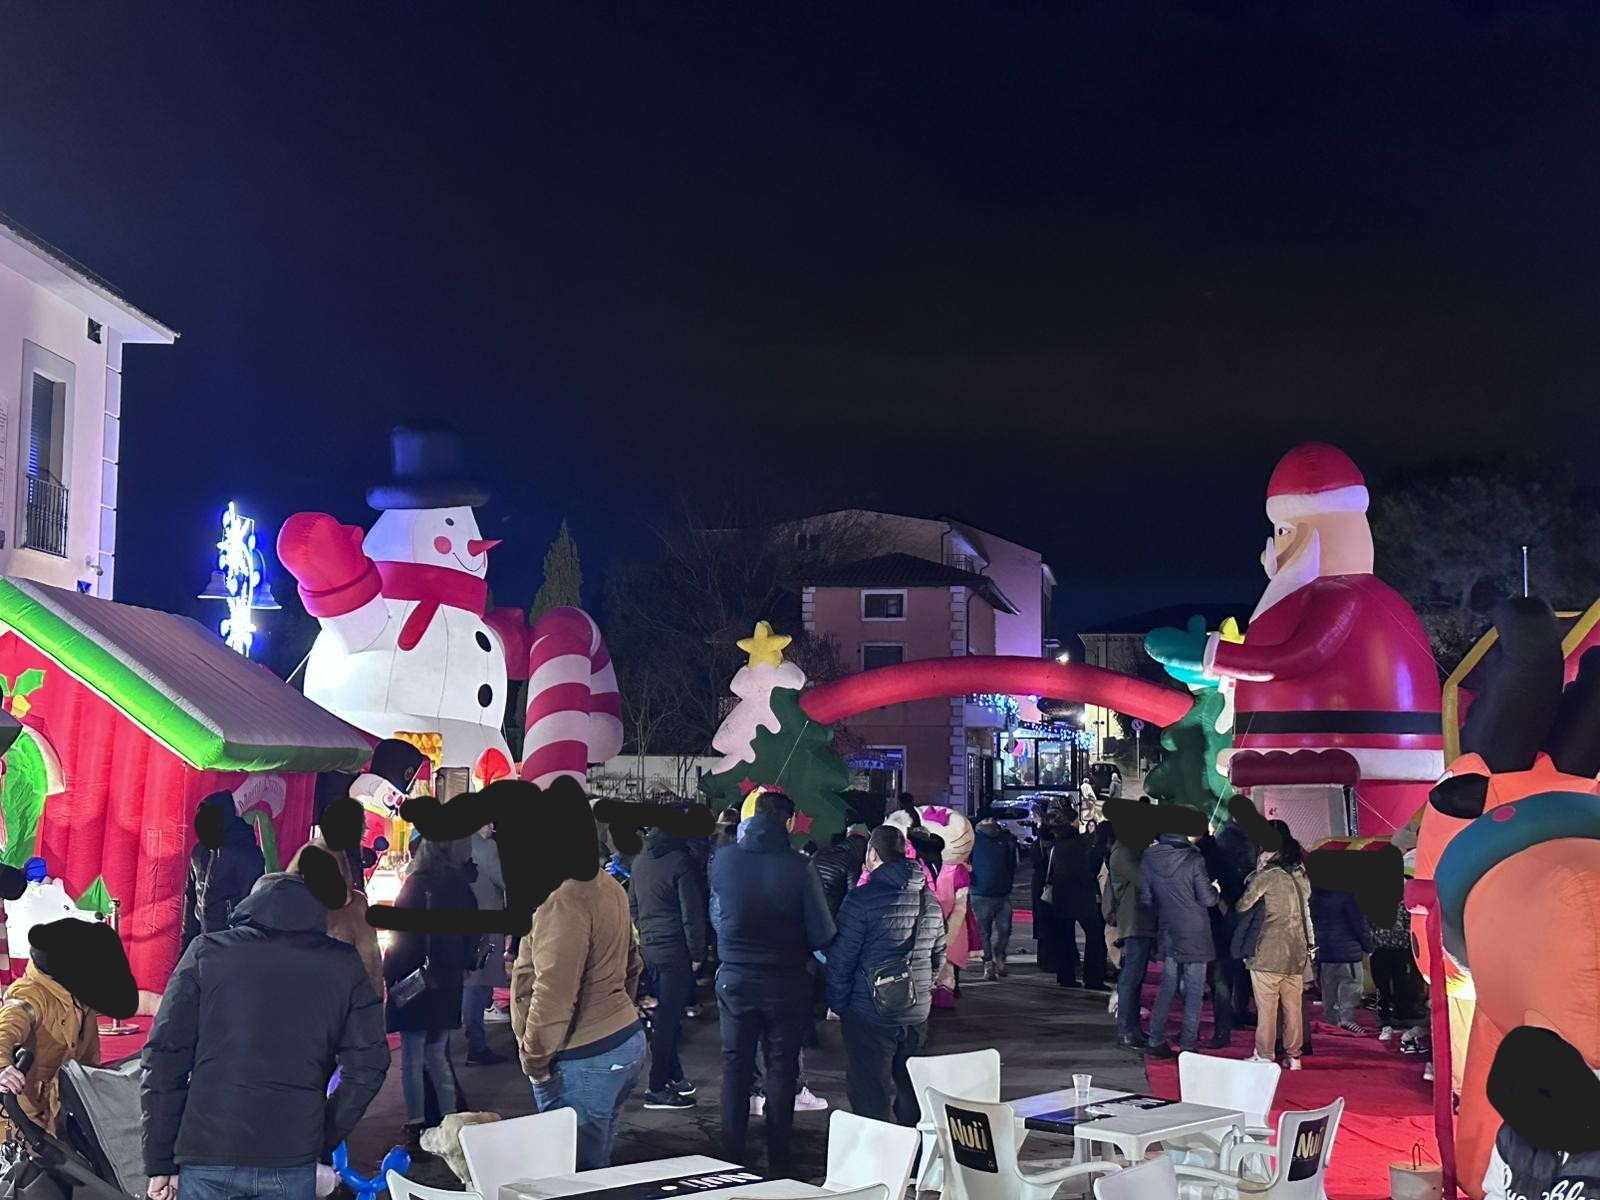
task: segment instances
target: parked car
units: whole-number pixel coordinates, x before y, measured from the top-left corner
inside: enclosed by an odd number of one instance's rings
[[[1101,762],[1090,765],[1087,776],[1098,797],[1102,800],[1120,798],[1122,794],[1122,778],[1120,769],[1116,764],[1109,762]]]
[[[1031,847],[1036,838],[1036,826],[1031,808],[1026,804],[997,804],[993,805],[993,814],[998,823],[1009,831],[1017,840],[1021,848],[1026,849]]]

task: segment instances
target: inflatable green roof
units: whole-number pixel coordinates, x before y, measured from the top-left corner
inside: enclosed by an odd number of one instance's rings
[[[219,638],[191,619],[105,600],[27,580],[0,578],[0,624],[16,633],[121,710],[138,725],[198,769],[257,772],[356,770],[370,758],[371,740],[258,665],[227,648]]]

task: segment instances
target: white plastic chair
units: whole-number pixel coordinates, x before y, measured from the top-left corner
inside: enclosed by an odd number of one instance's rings
[[[432,1188],[414,1183],[394,1170],[389,1170],[386,1174],[386,1184],[391,1200],[483,1200],[479,1193],[469,1190],[463,1191]]]
[[[1224,1146],[1220,1170],[1182,1164],[1176,1166],[1182,1200],[1238,1200],[1244,1196],[1266,1200],[1325,1200],[1324,1179],[1344,1102],[1341,1097],[1321,1109],[1305,1111],[1287,1111],[1280,1114],[1275,1144],[1247,1140]],[[1268,1165],[1268,1169],[1251,1174],[1250,1163]]]
[[[867,1118],[836,1109],[829,1118],[826,1177],[822,1186],[830,1192],[853,1195],[855,1190],[881,1184],[886,1194],[885,1200],[903,1200],[920,1140],[916,1129]]]
[[[918,1130],[922,1138],[922,1157],[916,1185],[918,1192],[942,1190],[942,1167],[933,1108],[928,1095],[931,1088],[952,1095],[987,1102],[999,1101],[1001,1081],[1001,1060],[998,1050],[989,1049],[956,1054],[912,1057],[907,1059],[907,1071],[915,1091],[919,1107]]]
[[[930,1088],[927,1095],[934,1112],[939,1147],[945,1165],[943,1194],[946,1200],[1050,1200],[1064,1183],[1119,1171],[1119,1164],[1104,1161],[1040,1164],[1042,1169],[1023,1170],[1017,1157],[1015,1109],[1009,1104],[954,1097]]]
[[[1094,1181],[1093,1189],[1096,1200],[1179,1200],[1179,1190],[1173,1159],[1165,1154],[1114,1173],[1102,1176]]]
[[[830,1192],[826,1200],[892,1200],[886,1186],[880,1182],[844,1191]],[[729,1200],[739,1200],[736,1196]]]
[[[1271,1138],[1274,1130],[1268,1122],[1282,1070],[1277,1063],[1259,1063],[1182,1051],[1178,1056],[1180,1098],[1184,1101],[1241,1111],[1245,1117],[1244,1137],[1264,1141]],[[1214,1168],[1220,1168],[1222,1146],[1240,1140],[1240,1135],[1231,1131],[1222,1134],[1202,1133],[1165,1141],[1163,1146],[1179,1162]]]
[[[487,1200],[498,1200],[501,1186],[519,1179],[538,1179],[574,1173],[576,1168],[577,1115],[575,1109],[563,1108],[516,1118],[463,1126],[459,1133],[459,1141],[474,1189]]]

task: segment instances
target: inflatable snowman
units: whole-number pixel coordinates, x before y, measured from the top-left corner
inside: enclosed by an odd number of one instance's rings
[[[394,478],[367,491],[368,503],[382,513],[368,532],[321,513],[298,513],[285,522],[278,539],[279,561],[296,578],[306,610],[322,624],[306,667],[305,695],[359,728],[382,739],[402,731],[441,733],[444,767],[472,767],[487,750],[510,756],[501,732],[508,682],[506,653],[500,636],[485,622],[488,552],[499,541],[482,538],[473,510],[488,500],[487,489],[466,480],[460,438],[442,430],[400,427],[390,436]]]

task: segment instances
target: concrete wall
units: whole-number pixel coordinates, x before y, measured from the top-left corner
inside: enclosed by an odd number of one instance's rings
[[[121,343],[113,329],[103,327],[100,344],[88,339],[88,316],[41,286],[0,265],[0,529],[6,536],[0,554],[0,574],[22,577],[69,589],[86,580],[95,594],[110,598],[113,584],[121,380]],[[38,363],[46,372],[69,375],[62,479],[68,490],[67,554],[63,557],[21,547],[25,530],[24,487],[33,368]]]

